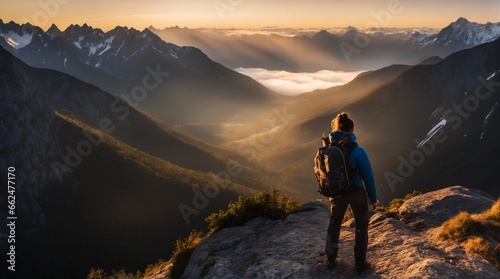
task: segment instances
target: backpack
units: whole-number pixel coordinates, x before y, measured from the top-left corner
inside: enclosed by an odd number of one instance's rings
[[[349,190],[354,179],[357,173],[357,170],[351,168],[349,164],[349,156],[353,149],[357,146],[357,142],[351,142],[349,135],[344,135],[342,139],[336,142],[333,142],[328,145],[328,141],[324,137],[322,138],[324,146],[319,149],[314,159],[314,173],[315,173],[318,185],[318,192],[327,197],[333,197],[340,196]]]

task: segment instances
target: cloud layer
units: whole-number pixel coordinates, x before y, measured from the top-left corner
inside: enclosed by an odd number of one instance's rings
[[[317,89],[324,89],[345,84],[349,82],[363,71],[352,72],[334,71],[324,70],[312,73],[295,73],[279,70],[268,70],[260,68],[237,68],[235,70],[254,79],[275,92],[283,95],[294,96],[303,93],[313,91]]]
[[[351,26],[347,27],[309,28],[285,28],[269,26],[267,27],[248,29],[227,28],[204,28],[196,29],[204,32],[213,33],[226,36],[234,36],[253,35],[257,34],[264,35],[270,35],[274,34],[286,37],[290,37],[303,36],[312,37],[319,32],[324,30],[332,34],[341,36],[347,32],[352,28]],[[425,34],[437,34],[441,29],[424,27],[416,28],[405,28],[373,27],[370,28],[356,28],[358,31],[370,34],[376,33],[393,34],[399,34],[402,36],[410,36],[414,33],[417,32]]]

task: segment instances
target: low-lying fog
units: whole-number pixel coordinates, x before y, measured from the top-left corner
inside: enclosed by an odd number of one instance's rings
[[[323,70],[315,72],[305,72],[297,73],[280,70],[270,70],[259,68],[237,68],[235,70],[254,79],[277,93],[289,96],[294,96],[303,93],[313,91],[317,89],[324,89],[345,84],[352,80],[363,71],[348,72],[340,71]]]

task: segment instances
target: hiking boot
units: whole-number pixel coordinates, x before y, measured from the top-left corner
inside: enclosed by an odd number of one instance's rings
[[[335,261],[336,260],[331,260],[327,259],[327,268],[329,269],[334,268],[336,264]]]
[[[364,265],[360,266],[356,266],[355,269],[356,273],[359,275],[363,273],[371,268],[371,264],[369,262],[365,262]]]

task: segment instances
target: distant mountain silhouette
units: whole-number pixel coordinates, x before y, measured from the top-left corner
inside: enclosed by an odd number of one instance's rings
[[[327,69],[332,70],[367,70],[376,69],[394,64],[416,64],[430,57],[435,56],[445,57],[454,52],[492,41],[500,36],[500,23],[491,23],[481,24],[470,22],[464,18],[460,18],[437,33],[421,33],[417,31],[412,33],[401,32],[397,33],[390,33],[362,31],[350,26],[344,34],[333,34],[323,30],[310,37],[306,36],[287,37],[275,34],[271,35],[226,35],[222,32],[173,27],[161,30],[151,27],[149,29],[167,41],[180,45],[198,47],[211,58],[230,68],[262,68],[274,70],[286,70],[294,72],[309,72]]]

